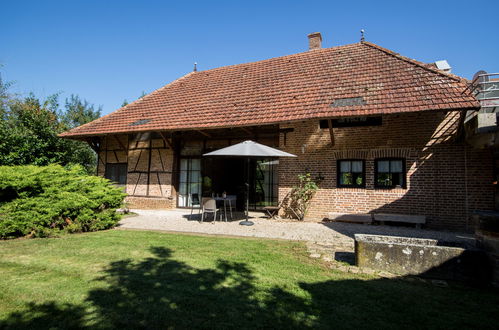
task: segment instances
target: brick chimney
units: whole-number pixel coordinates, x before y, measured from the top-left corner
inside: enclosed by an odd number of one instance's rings
[[[321,48],[322,37],[320,32],[315,32],[308,35],[309,43],[309,50],[321,49],[322,47]]]

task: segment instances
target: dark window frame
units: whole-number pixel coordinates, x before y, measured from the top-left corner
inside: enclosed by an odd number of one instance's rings
[[[340,188],[365,188],[366,186],[366,161],[363,159],[338,159],[337,162],[337,187]],[[362,183],[361,185],[355,184],[340,184],[340,180],[341,174],[344,172],[341,172],[341,162],[345,162],[348,161],[361,161],[362,163]]]
[[[121,185],[125,185],[127,184],[128,174],[128,163],[120,162],[122,163],[107,163],[105,167],[105,170],[104,177],[110,180],[116,184]],[[126,182],[122,183],[118,181],[115,181],[109,177],[110,175],[110,171],[109,167],[111,167],[112,166],[124,166],[125,170],[125,181]]]
[[[374,187],[377,189],[394,189],[399,188],[406,189],[407,183],[407,179],[406,160],[405,158],[395,157],[387,157],[385,158],[378,158],[374,159]],[[378,162],[381,161],[402,161],[402,185],[379,185],[378,182],[378,178],[379,174],[378,169]],[[391,163],[389,164],[390,168],[388,173],[392,174],[391,169]],[[395,173],[400,173],[398,172],[392,172]]]

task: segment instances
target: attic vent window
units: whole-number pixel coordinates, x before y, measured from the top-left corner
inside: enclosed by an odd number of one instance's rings
[[[143,120],[139,120],[128,125],[131,126],[137,126],[146,124],[150,122],[152,120],[150,119],[141,119]]]
[[[350,106],[365,105],[365,102],[363,98],[361,97],[354,97],[350,98],[343,98],[335,99],[333,103],[330,105],[333,107],[341,107]]]

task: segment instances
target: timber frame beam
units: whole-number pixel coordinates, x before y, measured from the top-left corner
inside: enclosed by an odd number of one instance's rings
[[[238,127],[245,132],[250,135],[254,135],[254,132],[249,129],[245,127]]]
[[[169,146],[170,148],[171,149],[175,151],[174,144],[173,146],[173,141],[172,141],[168,138],[164,132],[159,132],[159,133],[161,137],[165,143],[165,144]]]
[[[95,139],[87,138],[85,139],[84,139],[95,152],[98,153],[100,150],[100,143]]]
[[[196,130],[196,131],[205,136],[209,138],[213,137],[208,133],[205,132],[201,130]]]
[[[330,118],[328,121],[328,125],[330,137],[332,146],[334,147],[335,143],[334,131],[333,130],[332,121]]]
[[[119,138],[118,136],[114,135],[113,136],[114,138],[118,143],[122,149],[126,152],[128,151],[128,148],[126,147],[125,146]]]

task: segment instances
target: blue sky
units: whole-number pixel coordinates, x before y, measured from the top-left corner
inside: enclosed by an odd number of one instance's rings
[[[42,98],[59,91],[64,99],[74,93],[97,105],[102,105],[104,114],[116,110],[126,98],[129,102],[140,96],[143,91],[150,92],[191,71],[196,61],[200,70],[291,54],[307,50],[307,34],[318,30],[323,36],[323,47],[329,47],[358,42],[362,27],[366,32],[366,40],[427,63],[446,58],[456,74],[469,78],[480,69],[492,72],[499,72],[499,36],[497,29],[499,1],[482,0],[479,4],[468,1],[246,1],[40,1],[2,1],[0,17],[0,71],[4,80],[16,82],[12,90],[23,95],[31,91]]]

